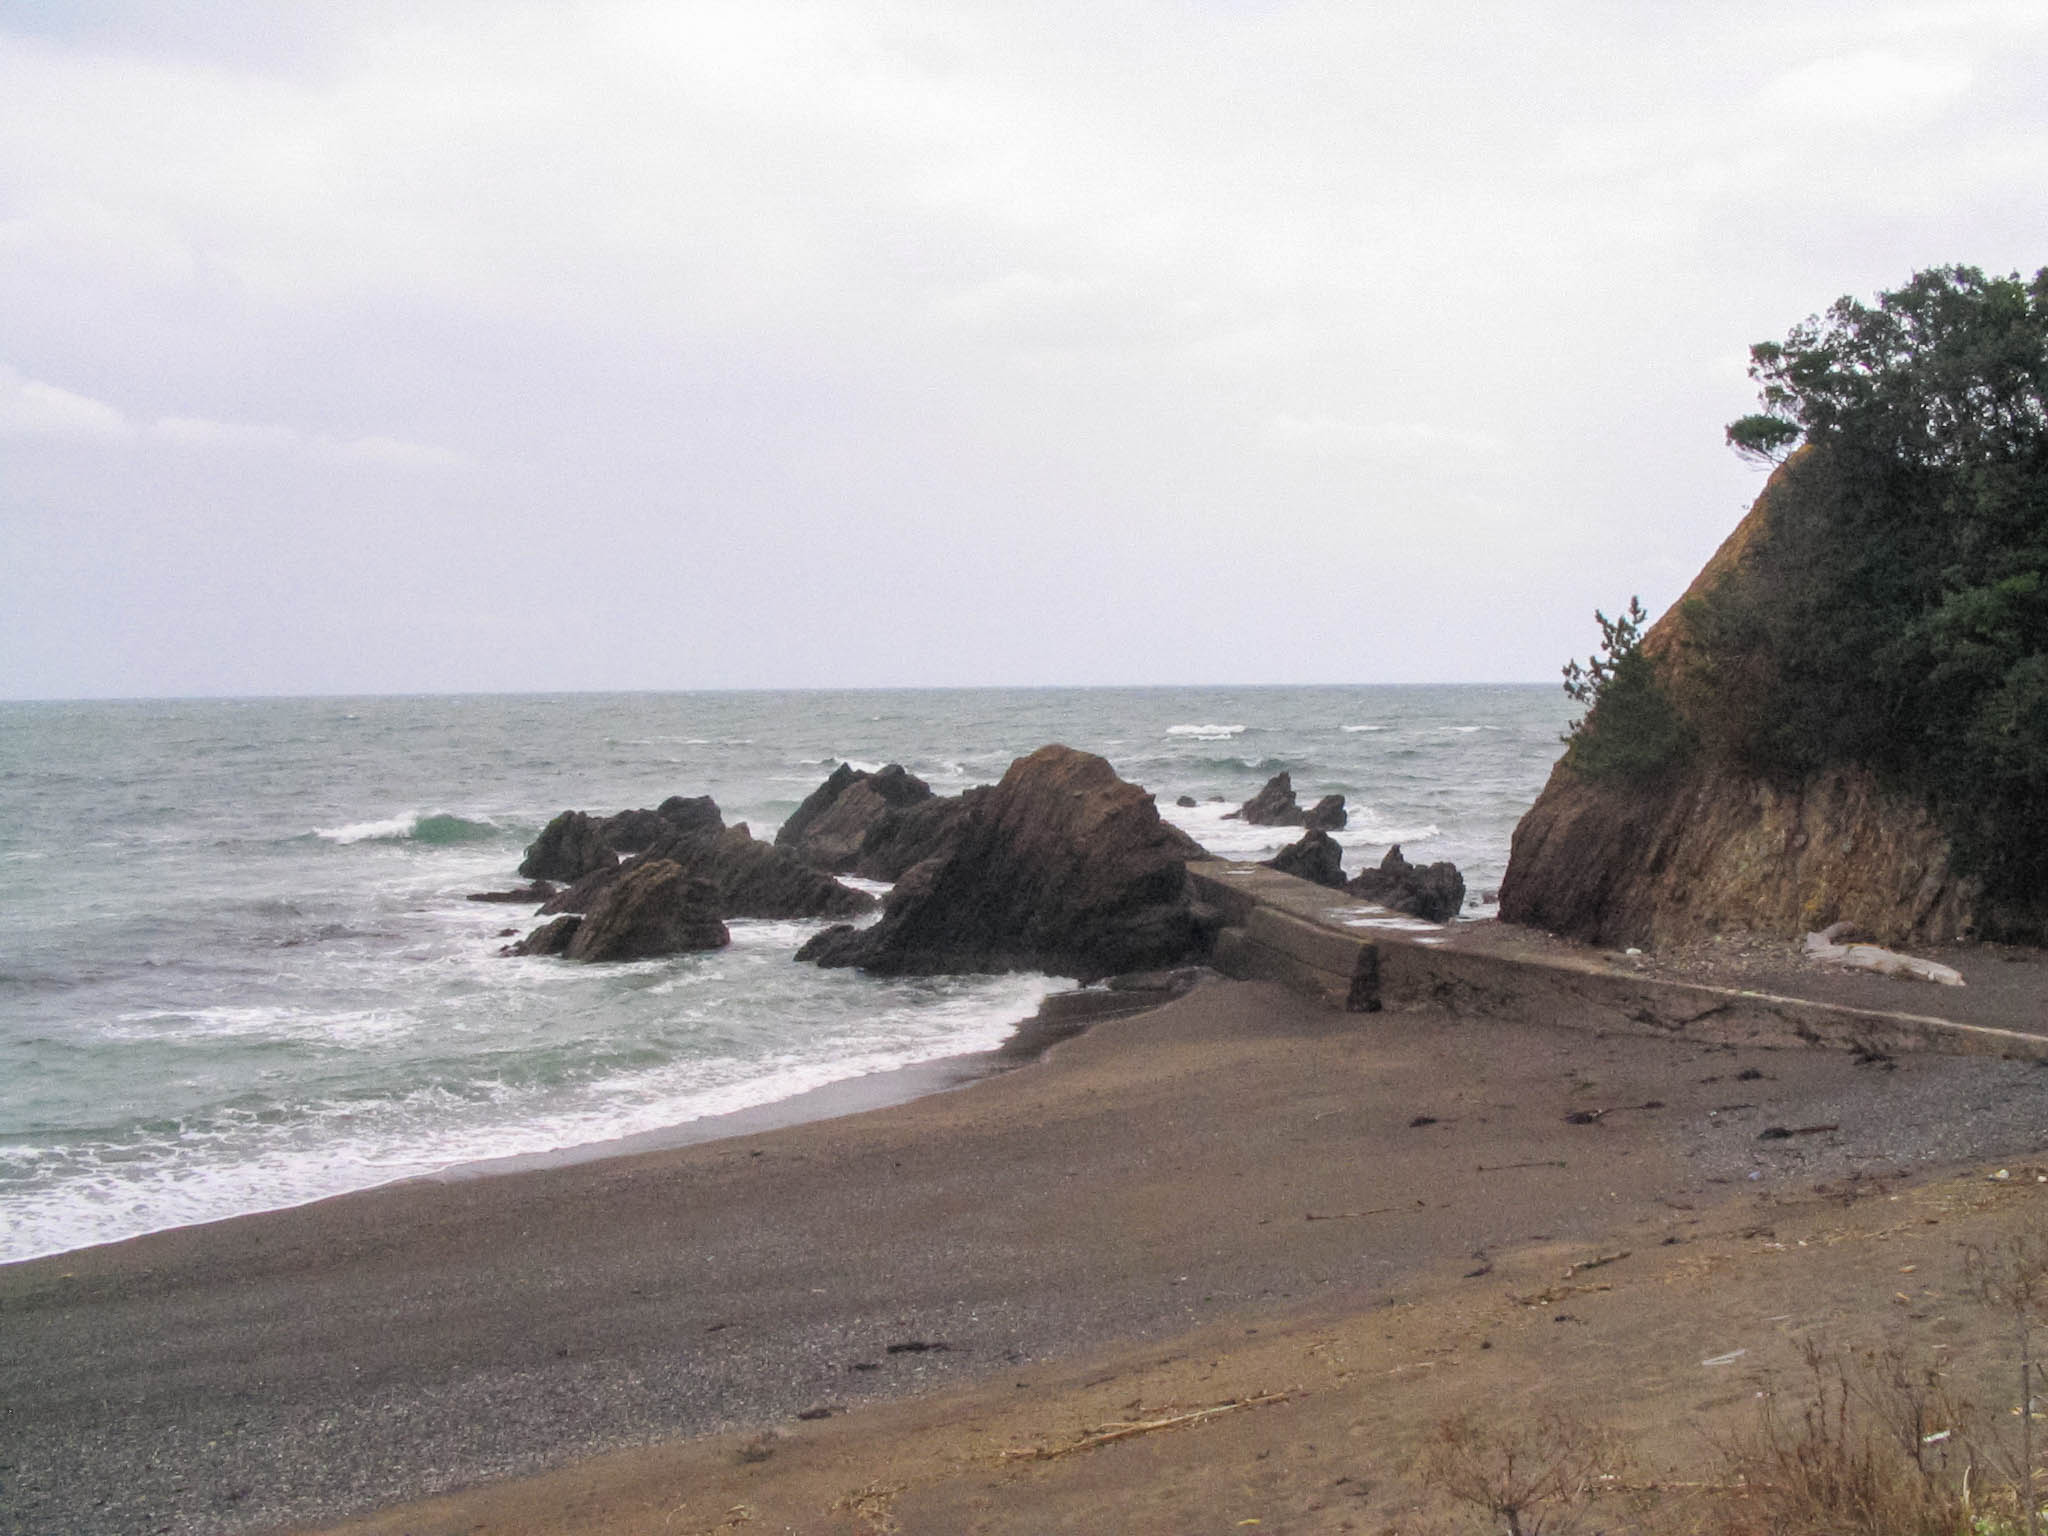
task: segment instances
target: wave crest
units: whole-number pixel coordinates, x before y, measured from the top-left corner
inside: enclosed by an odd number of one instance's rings
[[[424,843],[432,847],[489,841],[502,836],[502,829],[491,823],[442,812],[427,815],[407,814],[383,820],[356,823],[330,828],[315,828],[314,836],[343,846],[366,841]]]

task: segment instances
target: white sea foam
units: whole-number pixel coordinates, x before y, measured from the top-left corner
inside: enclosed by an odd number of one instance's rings
[[[340,844],[351,844],[367,840],[404,838],[410,836],[417,827],[419,819],[418,813],[404,813],[398,816],[374,821],[354,823],[332,828],[315,828],[315,835],[323,839]]]
[[[1352,724],[1341,727],[1345,733],[1373,733],[1382,732],[1391,728],[1383,724]]]
[[[1243,724],[1223,724],[1190,723],[1170,725],[1165,732],[1170,736],[1203,740],[1225,740],[1241,734],[1248,728]]]
[[[774,1102],[835,1082],[998,1046],[1060,981],[1040,975],[877,982],[853,972],[819,972],[788,963],[792,944],[816,930],[817,924],[741,920],[732,924],[734,943],[696,965],[661,962],[606,968],[604,986],[652,979],[644,993],[715,1027],[738,983],[770,989],[795,979],[797,993],[782,1004],[807,1007],[808,1015],[778,1048],[697,1054],[618,1068],[560,1086],[484,1074],[421,1086],[396,1096],[327,1096],[280,1111],[229,1109],[167,1117],[120,1139],[9,1147],[0,1157],[9,1220],[0,1236],[0,1263],[239,1214],[281,1208],[464,1164],[606,1142]],[[220,1008],[180,1015],[138,1010],[131,1023],[271,1036],[308,1033],[337,1038],[352,1021],[332,1015],[317,1021],[286,1008]],[[546,961],[498,962],[499,986],[533,966],[532,979],[588,986],[589,971]],[[464,1020],[443,1018],[438,1026],[452,1036],[465,1034]]]

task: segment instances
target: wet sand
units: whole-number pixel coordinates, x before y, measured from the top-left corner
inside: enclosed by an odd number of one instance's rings
[[[909,1103],[712,1142],[485,1178],[418,1183],[0,1268],[0,1528],[42,1532],[209,1531],[301,1526],[683,1437],[838,1423],[851,1408],[951,1389],[1018,1392],[1090,1356],[1320,1314],[1353,1317],[1433,1291],[1500,1255],[1585,1245],[1710,1204],[1858,1176],[1885,1179],[2034,1148],[2048,1123],[2048,1072],[2016,1063],[1729,1049],[1582,1033],[1543,1019],[1462,1023],[1426,1014],[1351,1016],[1325,1012],[1269,985],[1216,982],[1153,1012],[1100,1022],[1038,1063]],[[1761,1141],[1765,1129],[1836,1129]]]

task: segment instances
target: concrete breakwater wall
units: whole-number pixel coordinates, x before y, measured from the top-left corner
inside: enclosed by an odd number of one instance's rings
[[[2048,1062],[2048,1037],[1914,1012],[1892,1012],[1642,975],[1595,950],[1556,950],[1538,937],[1498,924],[1431,925],[1261,866],[1209,859],[1187,866],[1201,898],[1226,915],[1213,962],[1226,976],[1276,981],[1351,1013],[1436,1006],[1466,1018],[1507,1014],[1595,1031],[1656,1035],[1717,1043],[1994,1055]]]

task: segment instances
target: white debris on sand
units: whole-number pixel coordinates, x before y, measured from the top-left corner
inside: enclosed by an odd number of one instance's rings
[[[1848,924],[1837,924],[1820,932],[1809,932],[1805,937],[1803,951],[1809,961],[1871,971],[1878,974],[1923,980],[1957,988],[1965,985],[1963,975],[1952,967],[1933,961],[1903,954],[1868,943],[1846,942]]]

